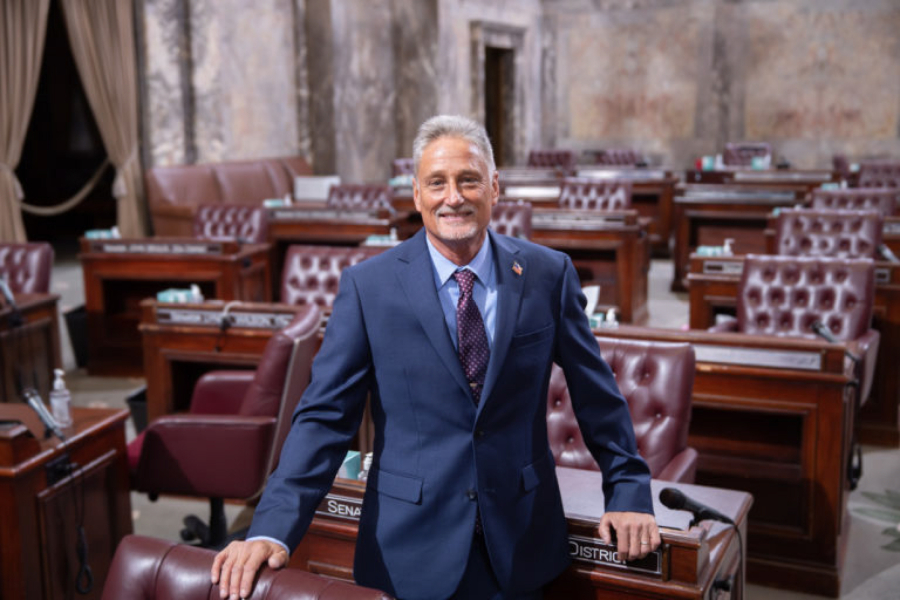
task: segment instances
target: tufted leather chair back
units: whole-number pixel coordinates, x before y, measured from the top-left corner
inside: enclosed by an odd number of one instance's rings
[[[193,237],[218,241],[226,241],[235,240],[248,243],[266,243],[268,228],[266,213],[262,206],[254,207],[241,205],[221,204],[206,204],[199,206],[193,221]]]
[[[627,209],[631,207],[632,191],[630,181],[618,180],[595,180],[580,178],[566,178],[563,182],[559,199],[559,207],[563,209],[576,210],[610,211]]]
[[[555,149],[539,149],[530,151],[528,157],[527,166],[531,167],[550,168],[555,168],[567,173],[573,172],[577,163],[577,160],[574,152],[569,150]]]
[[[775,247],[776,254],[788,256],[814,256],[848,258],[876,258],[878,246],[881,245],[883,220],[877,211],[793,209],[782,209],[779,213],[776,226]]]
[[[816,258],[758,255],[746,255],[737,301],[737,330],[742,333],[817,338],[811,327],[816,320],[822,322],[839,341],[849,341],[860,337],[870,330],[874,292],[874,262],[869,259]]]
[[[393,160],[392,167],[392,174],[394,177],[402,175],[415,175],[414,168],[414,158],[398,158]]]
[[[524,239],[531,239],[532,231],[532,204],[525,202],[498,202],[492,209],[491,227],[498,233]]]
[[[668,467],[688,450],[695,461],[696,452],[687,447],[695,363],[694,349],[687,343],[654,342],[608,338],[597,338],[604,359],[610,367],[622,394],[628,403],[640,454],[646,461],[654,478],[666,477]],[[594,470],[600,470],[586,447],[575,416],[563,371],[558,365],[553,365],[548,393],[547,422],[549,441],[557,465]],[[692,480],[696,465],[692,465],[686,478],[678,477],[680,481]]]
[[[383,247],[349,247],[302,245],[291,245],[286,254],[282,279],[280,302],[294,305],[313,304],[330,309],[337,294],[342,270],[346,268],[384,251]]]
[[[872,161],[860,163],[858,187],[862,188],[875,187],[879,187],[900,188],[900,161],[892,160],[894,161]]]
[[[638,151],[628,148],[611,148],[598,151],[595,156],[596,164],[602,165],[619,166],[632,166],[645,162],[644,157]]]
[[[331,187],[327,201],[329,207],[339,210],[363,210],[392,209],[390,187],[383,185],[357,184],[339,184]]]
[[[751,166],[753,158],[758,157],[771,157],[771,148],[768,143],[760,142],[730,142],[726,143],[723,158],[724,164],[730,166]]]
[[[102,600],[208,600],[219,597],[219,586],[211,584],[209,576],[216,551],[138,535],[127,535],[118,545],[103,589]],[[291,568],[276,570],[263,567],[254,585],[253,598],[261,600],[390,600],[390,596],[382,592]]]
[[[4,277],[13,293],[49,293],[52,267],[53,267],[54,253],[52,246],[45,242],[32,242],[30,243],[0,243],[0,277]]]
[[[883,217],[893,216],[898,207],[898,196],[900,196],[900,190],[888,188],[857,188],[853,189],[826,190],[820,189],[813,190],[811,196],[812,200],[811,205],[812,209],[875,210]]]

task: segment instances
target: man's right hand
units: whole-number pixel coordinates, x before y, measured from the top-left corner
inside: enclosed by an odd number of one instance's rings
[[[289,557],[284,548],[273,542],[266,540],[254,540],[249,542],[241,541],[231,542],[225,549],[218,553],[214,560],[211,572],[211,579],[213,584],[219,584],[221,598],[230,598],[234,600],[241,598],[248,598],[251,594],[256,573],[266,561],[271,569],[280,569],[286,565]]]

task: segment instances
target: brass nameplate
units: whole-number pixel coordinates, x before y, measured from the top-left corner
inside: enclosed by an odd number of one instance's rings
[[[509,186],[505,188],[504,196],[508,197],[527,198],[541,198],[543,199],[558,198],[560,194],[560,188],[557,186]]]
[[[328,209],[298,209],[294,210],[290,209],[270,209],[268,215],[270,219],[282,221],[325,220],[332,220],[336,219],[347,220],[358,220],[379,219],[377,211],[342,210]]]
[[[818,183],[831,181],[831,172],[800,172],[778,171],[736,171],[734,175],[734,181],[768,181],[813,182]]]
[[[576,561],[589,564],[605,566],[623,570],[640,572],[660,576],[662,575],[662,553],[661,548],[653,551],[643,558],[627,562],[619,558],[616,546],[604,543],[601,539],[569,534],[569,549],[571,557]]]
[[[100,253],[137,254],[166,254],[191,255],[222,254],[223,250],[222,244],[213,242],[160,242],[156,241],[150,242],[120,242],[99,240],[90,242],[90,251]]]
[[[683,197],[677,197],[675,201],[686,200],[696,200],[708,199],[718,201],[731,201],[735,202],[742,201],[777,202],[792,203],[796,202],[794,193],[789,191],[731,190],[710,190],[706,189],[700,190],[688,189]]]
[[[697,362],[732,364],[744,366],[757,367],[785,368],[812,371],[820,371],[822,367],[822,355],[817,351],[781,350],[762,348],[738,348],[716,345],[694,344],[695,356]]]
[[[282,329],[291,323],[295,315],[291,313],[234,312],[228,312],[199,309],[180,308],[176,309],[164,308],[157,308],[157,323],[168,325],[192,325],[220,327],[225,319],[230,327],[278,330]]]
[[[743,261],[727,261],[707,260],[703,262],[703,274],[716,274],[739,275],[742,273],[743,267]]]
[[[662,180],[666,178],[666,172],[662,170],[628,169],[579,169],[576,176],[602,180],[613,179],[623,179],[637,182]]]
[[[327,517],[343,519],[351,521],[359,521],[363,502],[362,498],[358,498],[329,493],[325,497],[317,509],[315,514]]]

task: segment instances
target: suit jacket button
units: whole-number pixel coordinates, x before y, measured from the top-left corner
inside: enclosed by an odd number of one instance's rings
[[[475,432],[476,439],[477,438],[482,438],[485,434],[484,430],[480,430],[480,429]]]
[[[471,500],[476,500],[477,496],[477,491],[473,489],[469,489],[466,493],[467,497]]]

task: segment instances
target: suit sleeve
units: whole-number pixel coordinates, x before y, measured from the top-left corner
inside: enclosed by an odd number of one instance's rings
[[[561,284],[559,324],[555,360],[563,368],[576,417],[586,445],[602,470],[606,510],[653,513],[648,466],[638,454],[633,426],[627,404],[620,392],[610,368],[603,359],[583,308],[586,303],[576,272],[570,260],[567,256]]]
[[[270,477],[255,513],[248,537],[263,536],[283,541],[290,550],[296,548],[308,528],[316,509],[331,486],[353,437],[359,429],[372,376],[372,361],[357,287],[350,270],[344,270],[322,346],[314,361],[311,381],[293,414],[291,428],[283,446],[277,468]]]

